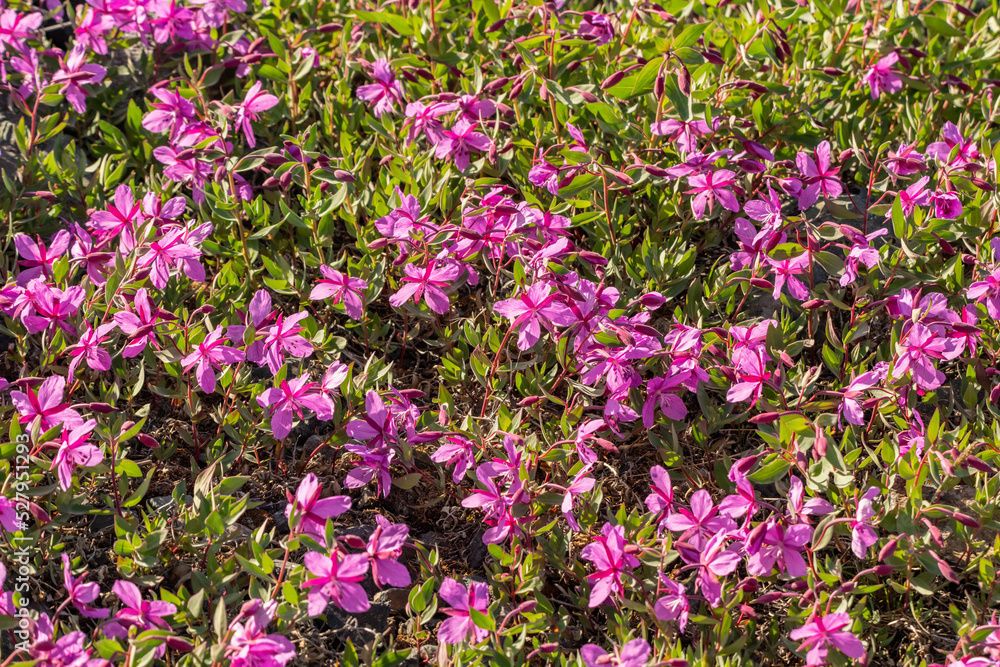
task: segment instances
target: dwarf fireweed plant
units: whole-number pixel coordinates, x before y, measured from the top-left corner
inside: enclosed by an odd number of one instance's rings
[[[802,0],[701,2],[250,0],[25,0],[0,7],[2,270],[0,274],[0,666],[565,665],[651,667],[774,665],[1000,665],[1000,425],[1000,199],[1000,7],[995,0]]]

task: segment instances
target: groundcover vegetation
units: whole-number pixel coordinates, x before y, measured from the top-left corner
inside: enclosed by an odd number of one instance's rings
[[[560,1],[159,0],[7,1],[0,15],[2,277],[0,498],[2,667],[377,665],[999,665],[999,439],[1000,241],[996,188],[1000,141],[1000,6],[979,0]]]

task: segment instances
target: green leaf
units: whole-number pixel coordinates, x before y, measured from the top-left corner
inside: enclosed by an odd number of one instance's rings
[[[622,99],[631,99],[652,92],[655,81],[663,62],[663,56],[651,60],[638,72],[627,76],[606,91],[610,95]]]
[[[360,11],[353,12],[355,16],[362,21],[387,24],[402,36],[411,36],[415,34],[413,28],[406,19],[398,15],[385,12]]]
[[[693,46],[703,34],[712,24],[709,20],[704,22],[691,25],[684,29],[682,33],[672,42],[671,47],[673,50]]]
[[[470,606],[469,609],[470,616],[476,626],[483,629],[493,632],[496,630],[495,620],[490,616],[475,609]]]
[[[934,33],[948,37],[965,37],[965,32],[956,28],[943,19],[931,14],[927,14],[923,16],[923,21],[928,30]]]

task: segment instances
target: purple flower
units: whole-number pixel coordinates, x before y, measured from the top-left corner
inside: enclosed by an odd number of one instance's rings
[[[77,329],[66,320],[78,312],[86,296],[83,286],[75,285],[63,290],[48,285],[41,279],[35,279],[29,283],[23,294],[30,306],[22,311],[21,320],[30,334],[45,332],[57,327],[74,336],[77,335]]]
[[[757,576],[769,576],[776,563],[780,572],[794,578],[804,577],[808,572],[807,565],[800,552],[812,537],[812,527],[806,524],[797,524],[785,528],[779,523],[771,520],[764,535],[763,544],[748,560],[747,569],[749,574]]]
[[[938,192],[931,196],[931,202],[933,203],[935,211],[935,217],[942,219],[948,219],[953,220],[962,215],[963,209],[961,202],[957,194],[953,192]]]
[[[869,487],[858,503],[855,519],[850,524],[852,532],[852,550],[857,558],[862,559],[866,556],[867,550],[877,542],[878,537],[870,522],[876,513],[871,502],[882,493],[875,487]]]
[[[57,259],[66,253],[72,240],[71,234],[66,230],[61,230],[51,237],[48,247],[37,237],[37,241],[24,234],[19,234],[14,237],[15,248],[22,259],[17,262],[22,268],[17,277],[17,284],[22,287],[26,286],[30,281],[36,278],[50,279],[52,275],[52,266]]]
[[[930,192],[925,187],[930,178],[925,176],[898,193],[901,209],[905,217],[911,215],[917,206],[926,206],[930,204]]]
[[[63,580],[69,599],[77,610],[84,616],[90,618],[107,618],[110,614],[110,609],[98,609],[88,605],[99,597],[100,591],[98,584],[91,582],[83,584],[86,574],[78,578],[72,577],[69,557],[64,552],[61,556],[63,567]]]
[[[891,172],[894,176],[906,176],[914,174],[927,169],[924,159],[924,155],[915,150],[915,144],[911,145],[901,144],[897,151],[889,151],[886,160],[886,169]]]
[[[341,386],[349,374],[350,367],[338,361],[333,361],[324,374],[319,385],[321,393],[331,400],[339,395]]]
[[[77,113],[84,113],[86,109],[85,99],[87,94],[81,85],[88,84],[96,84],[102,81],[107,72],[104,67],[94,64],[83,64],[88,49],[82,44],[76,44],[65,59],[60,58],[61,69],[52,76],[52,85],[63,85],[58,92],[63,94]]]
[[[595,12],[589,11],[583,13],[578,34],[585,35],[589,35],[595,37],[598,45],[603,45],[611,41],[614,36],[614,30],[608,17],[602,14]]]
[[[232,631],[225,653],[231,667],[283,667],[296,656],[294,645],[285,637],[275,634],[266,634],[266,630],[277,608],[277,601],[271,601],[262,604],[257,600],[252,600],[250,604],[256,603],[257,608],[244,624],[236,621],[229,627]]]
[[[853,243],[845,260],[844,273],[841,277],[840,286],[846,286],[858,279],[858,266],[863,265],[869,270],[877,264],[879,257],[878,251],[870,245],[872,240],[888,233],[888,229],[884,228],[876,231],[866,236],[843,224],[840,228]]]
[[[644,667],[651,652],[651,648],[647,641],[641,638],[636,638],[628,642],[612,655],[596,644],[587,644],[580,648],[580,654],[586,667]]]
[[[861,406],[856,399],[865,391],[879,384],[885,380],[888,368],[888,362],[879,362],[872,370],[858,376],[851,382],[843,393],[843,400],[838,410],[838,423],[841,416],[849,423],[860,426],[864,426],[864,414]]]
[[[496,313],[511,320],[511,328],[519,331],[517,349],[528,350],[540,339],[542,326],[553,332],[553,324],[568,326],[574,323],[571,311],[563,304],[557,301],[557,293],[550,294],[550,288],[547,284],[539,282],[530,286],[525,294],[495,303],[493,308]]]
[[[560,182],[559,175],[559,168],[546,161],[543,160],[531,168],[528,175],[528,179],[534,186],[546,188],[552,195],[558,195]]]
[[[324,264],[319,267],[324,278],[318,280],[310,294],[310,300],[333,299],[334,305],[342,303],[348,316],[356,320],[361,320],[364,303],[363,298],[363,291],[368,287],[367,282],[362,279],[350,277]]]
[[[317,616],[323,613],[331,601],[338,607],[350,613],[363,613],[369,609],[370,605],[366,592],[358,582],[363,581],[369,565],[367,554],[358,554],[342,555],[337,550],[328,555],[310,551],[304,557],[304,563],[307,570],[317,576],[304,580],[301,584],[303,588],[309,588],[307,613],[311,616]]]
[[[23,529],[23,525],[16,504],[5,496],[0,495],[0,525],[7,533],[13,533]],[[2,577],[0,577],[0,584],[2,584]]]
[[[149,298],[145,288],[141,288],[135,292],[133,300],[134,312],[130,310],[117,312],[113,317],[114,321],[123,332],[130,336],[130,340],[123,350],[122,356],[126,358],[134,357],[142,353],[147,344],[152,344],[154,348],[158,348],[155,331],[155,325],[163,319],[164,311],[154,307]]]
[[[682,156],[697,152],[697,138],[712,133],[707,121],[701,120],[693,120],[689,122],[675,119],[650,123],[650,133],[655,136],[665,136],[669,141],[676,142]]]
[[[214,392],[216,381],[215,370],[221,370],[221,366],[241,362],[244,358],[244,352],[225,345],[224,333],[222,328],[218,327],[207,335],[198,345],[196,349],[182,359],[183,372],[188,373],[197,363],[196,377],[202,390],[207,393]]]
[[[772,298],[779,301],[783,287],[787,284],[789,294],[794,298],[801,301],[807,299],[809,295],[809,288],[796,276],[808,272],[810,267],[808,251],[794,257],[780,260],[776,260],[770,257],[764,257],[775,277]]]
[[[66,348],[64,352],[74,359],[69,363],[68,376],[72,380],[79,365],[85,360],[90,369],[98,371],[108,371],[111,367],[111,358],[108,352],[100,346],[107,338],[107,334],[117,326],[113,321],[100,325],[95,329],[88,323],[78,342]]]
[[[899,379],[910,370],[914,382],[918,388],[927,391],[932,391],[943,384],[945,377],[934,365],[933,359],[947,360],[954,358],[957,345],[954,339],[939,337],[936,332],[937,328],[929,328],[918,322],[912,325],[898,344],[898,358],[893,370],[892,379]]]
[[[303,419],[303,409],[313,410],[320,421],[327,421],[333,417],[333,407],[328,398],[320,393],[311,391],[317,384],[310,382],[307,374],[289,381],[283,380],[278,386],[264,390],[257,398],[258,403],[271,413],[271,426],[274,437],[280,440],[286,437],[291,430],[293,414]]]
[[[965,139],[956,125],[950,121],[945,123],[941,133],[944,141],[931,143],[926,150],[927,155],[934,158],[942,167],[949,171],[963,169],[969,162],[975,162],[981,157],[975,144],[970,140]],[[955,151],[955,157],[951,157],[953,151]]]
[[[870,87],[871,98],[876,99],[883,93],[895,93],[902,89],[903,85],[901,78],[892,68],[898,63],[899,59],[897,52],[892,52],[879,60],[865,73],[862,82]]]
[[[177,227],[167,232],[160,238],[150,244],[149,251],[139,258],[138,266],[150,268],[150,281],[157,289],[163,289],[169,280],[172,270],[179,266],[188,278],[195,282],[205,282],[205,273],[203,268],[196,259],[202,255],[201,250],[186,241],[184,237],[188,230],[183,227]]]
[[[169,131],[171,140],[176,139],[184,125],[196,118],[194,105],[182,95],[179,90],[170,91],[163,88],[154,88],[149,92],[160,101],[151,103],[153,110],[144,116],[142,123],[143,128],[151,132],[160,133]]]
[[[297,519],[296,530],[314,537],[320,542],[324,541],[326,523],[327,519],[337,517],[350,509],[352,502],[350,497],[341,495],[327,498],[321,498],[321,488],[316,474],[310,473],[300,483],[293,501],[286,506],[285,515],[291,522],[293,513]]]
[[[403,91],[399,82],[395,79],[395,75],[387,61],[383,59],[377,59],[373,65],[373,77],[376,83],[360,86],[357,90],[358,98],[367,102],[372,109],[376,118],[380,118],[383,114],[391,112],[395,109],[396,103],[403,103]]]
[[[851,625],[851,620],[849,614],[841,612],[826,615],[813,617],[813,621],[791,631],[790,636],[792,640],[803,640],[797,650],[802,651],[808,649],[806,665],[810,667],[816,667],[827,664],[827,658],[828,648],[832,646],[848,657],[856,660],[863,659],[866,655],[864,647],[854,634],[842,629]]]
[[[26,387],[26,393],[16,390],[10,392],[11,398],[20,415],[19,420],[22,425],[36,421],[40,423],[40,432],[44,433],[61,424],[71,429],[83,426],[84,420],[69,404],[62,402],[64,396],[66,380],[63,376],[53,375],[44,380],[36,391],[30,387]]]
[[[474,623],[469,610],[474,609],[483,614],[488,614],[489,592],[487,584],[476,581],[470,581],[468,589],[452,578],[447,578],[442,582],[439,592],[439,597],[452,606],[441,610],[450,617],[442,622],[438,630],[438,639],[443,644],[458,644],[468,640],[473,644],[477,644],[487,638],[489,634],[487,630],[479,627]]]
[[[263,343],[262,355],[272,373],[277,374],[284,362],[285,352],[299,358],[308,358],[313,352],[313,345],[305,338],[298,333],[304,329],[297,323],[309,316],[307,312],[303,311],[285,319],[283,314],[279,314],[276,323],[265,330],[266,337]]]
[[[452,158],[460,171],[465,169],[469,164],[471,151],[488,151],[493,144],[487,135],[475,131],[478,123],[471,123],[464,119],[459,119],[450,130],[445,130],[441,139],[436,146],[435,154],[438,159]]]
[[[382,397],[376,391],[368,390],[365,403],[365,411],[360,415],[360,419],[353,420],[346,426],[345,430],[350,437],[360,441],[367,441],[370,447],[377,447],[395,443],[397,438],[397,426]]]
[[[790,478],[788,497],[788,514],[794,520],[800,520],[805,523],[809,522],[805,515],[819,515],[832,513],[836,508],[825,499],[817,497],[804,501],[805,489],[802,480],[793,474]]]
[[[688,177],[688,184],[693,187],[684,194],[696,194],[691,203],[692,210],[696,218],[702,218],[707,204],[709,215],[713,211],[716,198],[726,210],[737,212],[741,209],[734,193],[729,188],[736,182],[735,173],[725,169],[692,175]]]
[[[140,632],[157,629],[170,630],[172,626],[163,618],[176,614],[177,610],[175,605],[168,602],[157,600],[148,601],[143,599],[139,589],[134,583],[118,579],[112,586],[112,591],[124,604],[123,608],[118,611],[113,620],[104,626],[104,631],[108,636],[119,639],[127,638],[129,628],[136,627]],[[156,649],[155,653],[158,658],[162,658],[167,648],[164,644],[159,644]]]
[[[637,558],[625,551],[627,545],[623,526],[615,526],[606,522],[601,531],[602,535],[582,549],[580,557],[593,563],[596,571],[586,577],[592,586],[588,604],[592,608],[599,606],[613,593],[621,597],[624,592],[622,575],[640,564]]]
[[[770,380],[772,373],[766,369],[766,353],[762,350],[746,348],[739,348],[733,352],[733,360],[738,381],[727,393],[727,399],[731,404],[750,400],[752,408],[762,396],[764,385]]]
[[[71,488],[73,471],[75,467],[92,467],[98,465],[105,459],[99,448],[86,442],[97,424],[96,420],[89,420],[85,423],[76,427],[63,429],[58,450],[53,459],[50,469],[57,470],[60,488],[65,491]]]
[[[13,596],[13,592],[4,592],[2,589],[6,579],[7,571],[4,564],[0,562],[0,615],[9,616],[13,617],[17,613],[17,609],[14,604]]]
[[[455,484],[459,484],[475,463],[475,454],[472,441],[462,436],[446,436],[447,444],[442,445],[431,455],[431,460],[448,466],[455,465],[452,477]]]
[[[660,572],[660,582],[666,590],[666,594],[658,599],[654,606],[654,612],[658,619],[665,621],[673,620],[677,621],[679,631],[683,633],[687,624],[690,607],[684,586]]]
[[[243,102],[237,108],[235,123],[237,127],[241,127],[247,140],[249,147],[255,147],[255,137],[250,123],[259,119],[259,114],[272,108],[279,103],[279,99],[274,95],[261,90],[262,84],[258,81],[246,92]]]
[[[412,144],[421,132],[432,145],[436,145],[444,136],[444,129],[441,123],[437,118],[456,110],[458,105],[454,103],[435,103],[427,106],[420,102],[410,102],[405,109],[406,120],[403,122],[410,125],[407,140],[407,145]]]
[[[658,465],[651,468],[650,473],[653,482],[650,486],[653,491],[645,499],[645,503],[650,512],[656,513],[660,519],[660,528],[666,527],[666,519],[669,515],[673,507],[674,493],[671,480],[668,471],[663,467]]]
[[[462,267],[457,263],[443,263],[433,259],[427,266],[422,268],[412,264],[408,264],[403,268],[406,275],[401,281],[403,284],[397,293],[390,297],[389,302],[393,307],[400,307],[412,298],[415,303],[419,303],[422,297],[430,309],[439,314],[447,313],[450,308],[448,296],[442,288],[451,287],[462,271]]]
[[[406,587],[410,585],[411,578],[407,568],[397,561],[408,536],[409,528],[406,524],[392,524],[380,515],[376,516],[377,525],[366,546],[366,552],[370,561],[374,581],[380,586]]]
[[[590,465],[585,465],[576,475],[567,487],[563,488],[564,496],[561,505],[561,509],[571,529],[575,531],[579,531],[580,527],[572,512],[575,499],[576,496],[589,492],[594,488],[596,481],[592,478],[587,476],[590,471]]]
[[[778,195],[768,182],[768,194],[762,198],[749,201],[744,204],[744,210],[750,218],[761,223],[761,231],[757,236],[764,235],[768,231],[773,231],[781,228],[783,219],[780,201]]]
[[[695,548],[700,547],[706,539],[718,533],[722,533],[735,527],[735,523],[729,518],[720,516],[707,490],[701,488],[690,497],[690,510],[678,506],[675,512],[670,513],[662,524],[671,531],[683,533],[678,539],[688,542]]]
[[[647,399],[642,410],[643,423],[646,428],[651,428],[655,422],[655,410],[658,405],[660,410],[666,417],[675,421],[682,421],[687,414],[687,409],[682,400],[674,391],[690,378],[691,372],[682,372],[673,375],[652,378],[647,385]]]
[[[820,193],[827,199],[837,198],[843,191],[843,186],[837,176],[839,168],[831,168],[831,145],[827,140],[818,145],[812,155],[802,152],[797,152],[796,163],[802,175],[803,188],[798,200],[800,210],[808,209],[816,202]]]
[[[698,571],[696,581],[709,604],[715,607],[721,604],[721,598],[722,588],[720,579],[734,572],[739,565],[741,560],[740,556],[734,551],[725,549],[726,534],[721,532],[712,537],[701,547],[694,547],[683,542],[678,542],[676,546],[682,558],[686,563],[696,566]]]

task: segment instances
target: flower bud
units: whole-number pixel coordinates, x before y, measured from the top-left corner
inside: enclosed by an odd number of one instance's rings
[[[291,183],[292,177],[292,172],[288,171],[281,175],[278,180],[280,189],[287,189]]]
[[[690,74],[686,66],[682,65],[678,73],[678,86],[681,92],[686,96],[690,96],[691,92],[691,79]]]
[[[265,163],[271,166],[279,166],[283,164],[288,161],[283,155],[276,153],[272,153],[262,156]]]
[[[342,182],[351,183],[355,182],[356,178],[349,172],[341,169],[335,169],[333,173],[335,177]]]
[[[95,412],[102,414],[108,414],[117,411],[115,407],[106,403],[95,402],[88,405],[89,409]]]
[[[147,434],[141,433],[137,435],[137,439],[144,445],[152,449],[156,449],[160,447],[160,446],[157,440],[151,436]]]
[[[332,33],[343,29],[343,25],[339,23],[328,23],[320,26],[317,30],[321,33]]]

